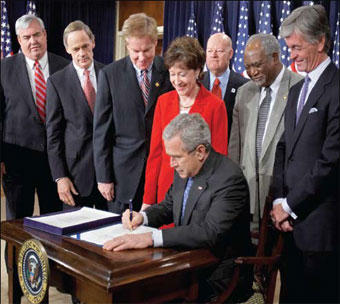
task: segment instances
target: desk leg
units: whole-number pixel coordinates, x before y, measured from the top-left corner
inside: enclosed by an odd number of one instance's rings
[[[8,255],[7,259],[8,273],[8,291],[9,303],[20,303],[21,301],[22,291],[19,283],[18,276],[16,260],[16,247],[11,244],[7,243]]]

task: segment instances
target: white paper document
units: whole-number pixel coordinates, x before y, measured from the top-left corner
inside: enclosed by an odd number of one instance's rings
[[[60,228],[64,228],[98,220],[107,218],[115,216],[119,216],[120,215],[109,212],[87,207],[83,207],[80,209],[75,211],[59,213],[54,215],[43,216],[37,217],[27,217],[37,222],[46,224]]]
[[[101,246],[107,241],[119,236],[126,234],[138,234],[156,231],[157,229],[151,227],[145,226],[138,226],[135,230],[131,231],[129,229],[123,228],[123,224],[114,224],[112,225],[80,233],[70,235],[72,238],[93,243]]]

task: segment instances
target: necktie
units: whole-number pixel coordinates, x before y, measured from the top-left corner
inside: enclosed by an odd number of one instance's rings
[[[309,85],[310,79],[308,75],[306,75],[304,80],[304,84],[303,85],[300,99],[298,103],[296,115],[296,126],[298,122],[298,121],[305,103],[306,96],[308,91],[308,87]]]
[[[90,79],[90,71],[86,69],[85,68],[84,73],[85,79],[83,87],[83,90],[90,108],[93,114],[96,95],[95,90]]]
[[[140,85],[141,86],[142,94],[145,106],[147,105],[149,96],[150,84],[147,73],[149,72],[147,71],[149,70],[145,69],[141,71],[142,77],[142,81]]]
[[[257,126],[256,140],[256,144],[257,162],[260,159],[262,151],[262,143],[266,124],[270,107],[271,97],[271,91],[270,87],[266,87],[268,88],[265,88],[266,94],[263,100],[259,109],[258,115]]]
[[[38,61],[35,61],[34,65],[35,67],[34,78],[35,82],[36,94],[36,104],[38,112],[42,122],[45,123],[46,119],[46,84],[44,76],[42,72],[41,67]]]
[[[185,209],[186,208],[186,204],[189,194],[191,187],[193,183],[193,178],[189,177],[188,181],[187,182],[183,197],[183,201],[181,215],[181,222],[183,221]]]
[[[219,87],[220,82],[218,78],[216,78],[214,82],[213,87],[211,92],[221,99],[222,99],[222,91],[220,85]]]

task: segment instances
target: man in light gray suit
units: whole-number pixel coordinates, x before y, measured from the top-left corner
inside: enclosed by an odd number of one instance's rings
[[[252,35],[247,42],[244,57],[244,61],[247,72],[252,80],[239,88],[233,113],[233,121],[228,153],[230,158],[240,166],[248,182],[250,191],[250,212],[252,216],[251,228],[256,230],[259,226],[259,220],[262,216],[264,204],[272,179],[273,169],[276,147],[284,129],[283,120],[289,89],[300,80],[301,76],[288,70],[280,61],[280,46],[276,38],[272,35],[262,33]]]

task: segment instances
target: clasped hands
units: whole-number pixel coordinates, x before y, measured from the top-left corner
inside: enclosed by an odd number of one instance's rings
[[[273,207],[270,213],[271,218],[275,228],[281,231],[286,232],[293,231],[293,227],[290,222],[290,215],[283,209],[282,204],[278,204],[274,206]]]
[[[126,234],[115,238],[111,240],[104,243],[103,249],[107,250],[118,251],[129,249],[140,249],[150,247],[153,245],[152,234],[150,231],[150,233],[134,234]],[[134,230],[143,223],[143,216],[138,212],[133,211],[133,216],[130,222],[130,213],[127,209],[122,216],[122,221],[123,227],[130,230]]]

